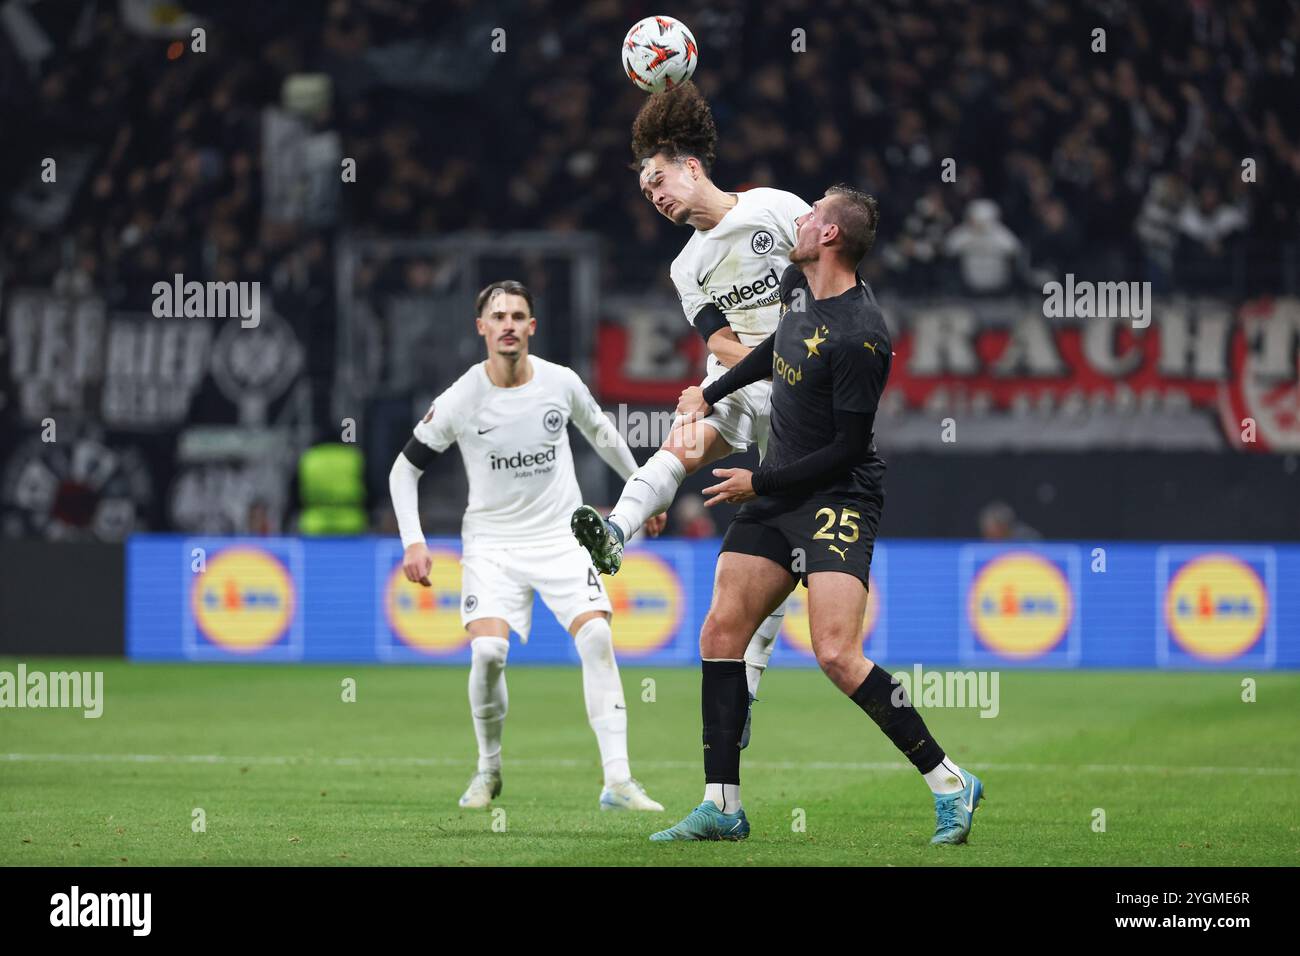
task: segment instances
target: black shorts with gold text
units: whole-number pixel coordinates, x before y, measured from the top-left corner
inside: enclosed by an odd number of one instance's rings
[[[757,498],[741,506],[726,532],[721,550],[765,557],[783,566],[807,586],[807,574],[822,571],[839,571],[853,574],[867,587],[872,556],[883,504],[882,498],[831,492],[815,494],[801,500],[773,496]]]

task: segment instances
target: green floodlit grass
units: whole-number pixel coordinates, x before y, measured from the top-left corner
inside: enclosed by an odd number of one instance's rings
[[[976,710],[923,710],[939,742],[960,764],[981,774],[988,794],[967,847],[929,847],[934,818],[929,791],[878,730],[817,671],[772,669],[765,679],[742,772],[752,837],[740,844],[649,844],[645,836],[688,813],[702,794],[697,670],[625,667],[633,771],[668,809],[664,814],[602,814],[597,751],[585,717],[577,668],[510,668],[510,711],[505,733],[503,818],[456,807],[475,756],[462,667],[168,665],[55,659],[25,661],[29,670],[104,670],[106,706],[98,721],[72,711],[0,709],[0,864],[71,865],[533,865],[1300,865],[1300,673],[1257,673],[1258,702],[1241,702],[1241,673],[1001,672],[999,716],[981,720]],[[343,678],[357,680],[357,703],[341,702]],[[640,699],[643,679],[656,681],[654,703]],[[195,807],[206,813],[206,833],[191,830]],[[1105,833],[1093,832],[1094,809],[1105,811]],[[0,670],[16,671],[17,661],[0,660]]]

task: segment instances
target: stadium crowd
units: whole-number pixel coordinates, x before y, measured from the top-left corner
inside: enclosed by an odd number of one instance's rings
[[[599,0],[590,3],[331,0],[314,21],[294,5],[188,0],[183,7],[207,28],[207,52],[168,56],[166,42],[137,28],[122,5],[32,4],[28,14],[48,41],[44,49],[12,28],[0,29],[0,118],[6,131],[0,271],[10,283],[91,285],[119,301],[174,271],[329,286],[328,243],[339,227],[381,234],[444,234],[465,229],[592,230],[607,238],[609,286],[637,289],[661,281],[684,236],[664,226],[634,188],[628,129],[642,96],[618,69],[618,41],[646,5]],[[1062,272],[1153,281],[1160,287],[1249,292],[1300,288],[1300,112],[1294,108],[1300,3],[1290,0],[1124,2],[1049,0],[993,5],[944,0],[897,0],[745,3],[717,1],[677,11],[697,35],[702,54],[697,81],[714,107],[720,137],[716,179],[733,187],[771,183],[812,198],[832,181],[848,181],[879,196],[883,220],[870,274],[897,289],[993,293],[1034,286]],[[329,106],[310,117],[314,131],[337,131],[343,156],[357,159],[356,182],[343,187],[336,214],[285,219],[267,217],[263,108],[281,103],[286,79],[303,73],[329,76]],[[42,156],[61,156],[62,206],[32,187]],[[492,29],[504,26],[504,51],[492,52]],[[954,182],[940,180],[944,158],[954,159]]]

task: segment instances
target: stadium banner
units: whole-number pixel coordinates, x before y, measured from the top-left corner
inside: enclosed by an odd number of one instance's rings
[[[1155,299],[1145,325],[1121,317],[1063,318],[1049,316],[1042,297],[894,299],[883,295],[881,301],[892,331],[895,358],[875,426],[881,451],[945,451],[959,440],[962,451],[1067,451],[1152,448],[1167,451],[1297,452],[1300,447],[1300,299],[1262,298],[1236,303],[1214,298],[1163,297]],[[601,400],[651,404],[670,403],[702,374],[702,344],[667,304],[613,298],[607,305],[597,338],[596,387]],[[939,427],[948,418],[960,423],[959,432]]]
[[[63,541],[86,540],[121,541],[134,531],[163,528],[231,534],[280,530],[286,517],[292,472],[309,430],[301,426],[310,390],[306,369],[307,339],[301,330],[309,315],[302,296],[257,293],[259,311],[255,327],[228,308],[232,300],[199,293],[202,284],[190,282],[182,316],[161,307],[110,308],[104,295],[23,288],[8,291],[0,307],[0,342],[6,354],[0,365],[0,524],[5,535]],[[183,276],[167,275],[161,289],[175,288]],[[239,285],[207,282],[206,287]]]
[[[863,633],[866,654],[888,666],[959,665],[975,668],[1298,668],[1300,656],[1300,545],[1181,544],[1070,542],[999,544],[953,541],[891,540],[876,545]],[[463,602],[475,599],[460,593],[459,540],[431,539],[433,587],[409,584],[401,573],[401,546],[395,539],[370,537],[321,539],[134,535],[126,546],[126,656],[139,660],[361,662],[469,664],[469,641],[459,621]],[[698,634],[709,605],[719,541],[651,540],[629,548],[620,574],[602,579],[615,610],[613,629],[620,661],[633,665],[695,666]],[[572,641],[539,600],[527,644],[513,637],[512,663],[579,663]],[[808,626],[806,589],[795,589],[773,660],[776,666],[815,666]]]

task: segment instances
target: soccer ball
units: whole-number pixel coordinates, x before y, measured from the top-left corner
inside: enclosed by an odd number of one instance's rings
[[[623,42],[622,61],[626,73],[636,86],[645,92],[654,93],[680,84],[691,78],[698,61],[698,51],[694,37],[685,25],[672,17],[652,16],[639,21],[630,29]]]

